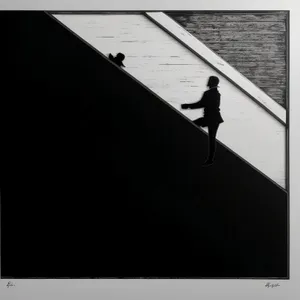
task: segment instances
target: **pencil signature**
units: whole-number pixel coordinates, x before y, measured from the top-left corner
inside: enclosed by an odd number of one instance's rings
[[[11,281],[9,281],[6,286],[7,286],[7,288],[13,287],[16,285]]]
[[[265,284],[265,287],[270,288],[275,288],[280,286],[280,284],[279,283],[275,283],[273,284],[269,282]]]

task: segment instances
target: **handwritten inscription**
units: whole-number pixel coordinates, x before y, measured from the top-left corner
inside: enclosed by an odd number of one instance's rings
[[[265,284],[265,287],[268,288],[275,288],[280,286],[280,284],[278,283],[271,283],[269,282]]]
[[[15,284],[11,281],[9,281],[6,286],[7,286],[7,288],[15,287]]]

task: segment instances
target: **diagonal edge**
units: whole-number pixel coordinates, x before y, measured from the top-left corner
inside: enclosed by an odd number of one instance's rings
[[[194,124],[194,123],[183,114],[149,88],[137,79],[123,69],[118,67],[112,62],[100,51],[89,43],[57,18],[56,15],[45,11],[48,16],[53,19],[63,27],[92,49],[99,55],[103,58],[107,60],[113,67],[117,68],[122,72],[131,78],[131,80],[135,81],[162,102],[175,112],[181,116],[193,126],[203,133],[207,135],[208,133]],[[217,142],[228,151],[232,153],[242,161],[271,182],[281,190],[287,194],[287,190],[281,186],[271,178],[265,174],[260,170],[253,165],[230,148],[218,140]]]
[[[162,29],[174,38],[197,56],[204,61],[249,97],[276,119],[278,121],[286,127],[286,110],[270,97],[263,91],[219,56],[186,30],[169,16],[162,12],[145,12],[145,16]]]

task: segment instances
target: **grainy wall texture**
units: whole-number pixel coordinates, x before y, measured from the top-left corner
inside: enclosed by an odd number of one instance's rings
[[[173,18],[188,31],[204,43],[264,91],[276,101],[285,107],[286,103],[286,95],[287,73],[286,60],[287,48],[286,44],[287,40],[287,12],[257,12],[253,13],[241,12],[171,12],[167,14]]]

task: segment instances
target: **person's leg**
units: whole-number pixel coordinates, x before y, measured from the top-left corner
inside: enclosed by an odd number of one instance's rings
[[[213,124],[208,127],[209,143],[209,153],[208,157],[207,162],[213,162],[215,156],[216,146],[216,136],[219,125],[220,124]]]
[[[203,127],[205,124],[204,125],[205,121],[205,120],[202,116],[201,118],[199,118],[193,121],[194,124],[200,127]]]
[[[214,124],[208,125],[209,122],[204,118],[203,117],[193,121],[197,126],[204,127],[208,127],[208,137],[209,141],[208,146],[208,157],[204,165],[208,165],[212,163],[214,159],[216,148],[216,136],[219,125],[218,123],[216,124]]]

